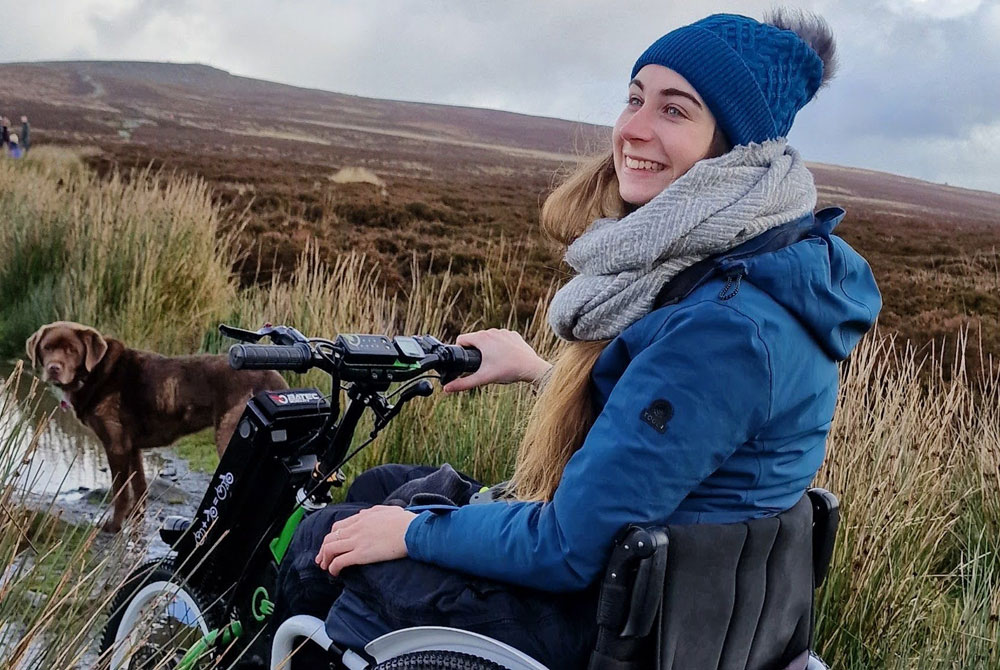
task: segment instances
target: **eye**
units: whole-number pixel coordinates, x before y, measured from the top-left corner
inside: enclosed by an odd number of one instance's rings
[[[668,116],[680,117],[681,118],[686,118],[683,109],[678,106],[670,104],[672,105],[667,105],[664,109],[664,113]]]
[[[630,95],[626,100],[626,104],[629,106],[642,106],[642,100],[639,96],[635,95]]]

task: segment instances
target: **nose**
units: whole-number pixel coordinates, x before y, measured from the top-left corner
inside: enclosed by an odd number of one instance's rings
[[[644,104],[625,121],[620,128],[620,132],[623,139],[627,141],[646,141],[652,139],[651,113],[651,107]]]
[[[56,363],[50,363],[46,368],[48,373],[50,377],[54,377],[60,373],[62,368],[60,364]]]

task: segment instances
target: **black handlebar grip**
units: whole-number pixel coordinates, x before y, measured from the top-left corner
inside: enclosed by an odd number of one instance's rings
[[[465,373],[470,374],[476,372],[480,367],[482,360],[482,355],[479,349],[473,347],[464,348],[465,356]]]
[[[236,344],[232,345],[229,350],[229,365],[234,369],[256,369],[289,370],[299,372],[304,372],[311,368],[312,352],[308,344],[304,343],[296,343],[292,345],[270,345]]]

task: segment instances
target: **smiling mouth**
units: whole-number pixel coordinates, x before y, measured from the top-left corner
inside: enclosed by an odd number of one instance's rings
[[[665,165],[654,161],[637,159],[625,154],[624,159],[625,166],[630,169],[651,172],[659,172],[665,169]]]

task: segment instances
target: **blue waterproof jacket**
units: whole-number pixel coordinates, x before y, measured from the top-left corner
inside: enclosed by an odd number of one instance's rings
[[[880,312],[881,298],[869,266],[848,244],[830,233],[845,213],[832,207],[756,237],[722,256],[700,263],[681,274],[661,292],[660,306],[629,327],[607,345],[591,371],[593,398],[598,415],[580,450],[570,458],[551,503],[495,502],[440,512],[423,511],[407,528],[406,545],[411,558],[481,576],[550,591],[575,591],[594,583],[606,562],[615,536],[626,524],[724,523],[774,515],[792,506],[808,487],[822,463],[837,396],[839,361],[844,360]]]

